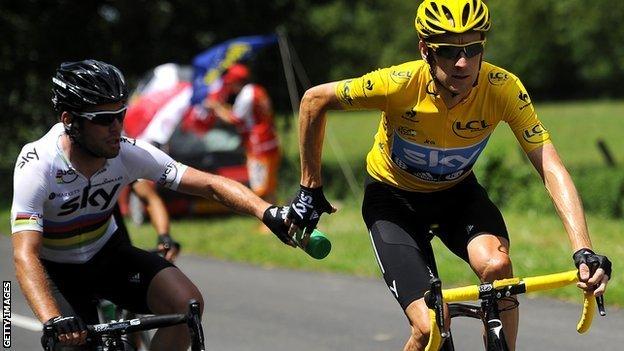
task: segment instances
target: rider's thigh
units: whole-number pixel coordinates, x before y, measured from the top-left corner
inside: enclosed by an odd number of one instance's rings
[[[147,292],[147,303],[151,311],[157,314],[180,313],[184,313],[188,311],[188,304],[189,300],[193,299],[200,303],[200,311],[203,311],[203,298],[198,289],[189,278],[176,267],[170,267],[164,269],[157,273],[150,283]]]
[[[484,233],[473,238],[469,243],[467,248],[468,252],[469,261],[472,268],[482,281],[490,281],[503,278],[511,277],[513,273],[511,261],[509,255],[509,241],[502,237],[491,234]]]

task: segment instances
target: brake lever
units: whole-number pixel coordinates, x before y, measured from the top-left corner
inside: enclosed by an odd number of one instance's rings
[[[602,295],[598,296],[595,297],[599,313],[602,316],[606,316],[606,312],[604,302],[604,296]]]
[[[436,318],[436,323],[440,330],[440,334],[443,339],[449,336],[446,330],[444,315],[444,307],[442,293],[441,285],[441,281],[438,277],[430,279],[431,286],[430,293],[427,298],[428,300],[427,305],[435,310]]]

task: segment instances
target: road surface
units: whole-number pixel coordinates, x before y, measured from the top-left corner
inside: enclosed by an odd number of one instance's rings
[[[189,275],[203,293],[206,305],[203,323],[208,349],[216,351],[346,351],[350,350],[367,351],[401,350],[409,331],[407,320],[381,279],[368,279],[332,274],[324,274],[277,269],[266,269],[243,264],[225,262],[204,258],[186,256],[179,260],[179,267]],[[581,306],[548,299],[521,299],[521,317],[518,350],[623,350],[624,312],[609,307],[607,318],[596,317],[591,331],[585,335],[579,335],[574,331]],[[12,350],[25,351],[40,350],[39,341],[40,333],[30,329],[36,329],[32,314],[18,286],[14,273],[10,240],[0,234],[0,275],[3,281],[12,281]],[[452,322],[457,350],[479,350],[481,343],[479,322],[473,320],[457,319]]]

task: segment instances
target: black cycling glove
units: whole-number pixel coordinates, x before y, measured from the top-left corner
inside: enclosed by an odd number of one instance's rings
[[[167,251],[174,247],[178,250],[180,250],[181,246],[177,241],[173,240],[171,236],[167,233],[167,234],[158,235],[157,245],[161,245],[162,244],[165,251]]]
[[[332,213],[332,207],[325,197],[322,190],[322,186],[317,188],[311,188],[300,185],[300,189],[297,195],[292,202],[288,214],[289,219],[302,230],[309,233],[313,231],[318,223],[322,213]]]
[[[65,317],[61,316],[57,316],[48,320],[48,321],[44,323],[43,327],[49,329],[51,328],[57,335],[68,334],[76,332],[80,333],[87,330],[87,327],[80,317],[74,316],[69,316]]]
[[[282,242],[290,246],[294,246],[291,236],[288,235],[288,226],[284,222],[288,213],[289,207],[287,206],[280,207],[275,205],[273,205],[268,208],[264,212],[262,221]]]
[[[584,248],[577,251],[573,254],[573,258],[577,269],[581,263],[585,263],[589,268],[592,274],[599,268],[603,269],[606,275],[611,279],[612,269],[612,265],[610,260],[606,256],[595,254],[591,249]]]

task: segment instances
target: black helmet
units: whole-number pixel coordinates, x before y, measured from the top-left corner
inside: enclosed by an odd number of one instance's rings
[[[120,70],[112,65],[96,60],[84,60],[76,62],[66,62],[61,64],[52,80],[53,84],[52,89],[53,96],[52,101],[54,109],[59,112],[64,111],[81,111],[86,107],[103,104],[123,101],[127,100],[128,92],[125,80]]]

